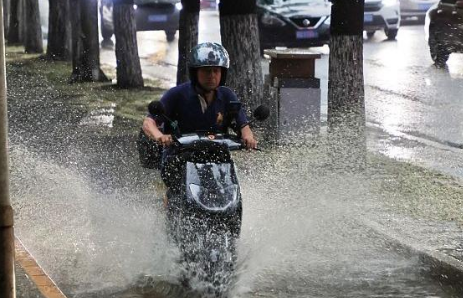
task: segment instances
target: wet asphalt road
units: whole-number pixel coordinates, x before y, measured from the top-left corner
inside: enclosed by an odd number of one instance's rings
[[[72,104],[72,96],[63,96],[47,88],[37,75],[34,81],[24,80],[19,69],[13,72],[10,67],[8,80],[12,178],[12,196],[17,214],[16,230],[24,243],[44,268],[70,297],[180,297],[186,294],[174,284],[179,270],[175,266],[175,249],[165,241],[162,208],[153,184],[157,174],[139,167],[134,146],[134,123],[115,122],[113,128],[81,124],[88,112]],[[373,212],[381,197],[377,184],[383,178],[381,171],[368,175],[339,173],[326,166],[326,156],[323,149],[312,148],[299,151],[284,151],[275,156],[241,154],[237,156],[245,204],[238,281],[233,290],[234,297],[458,297],[449,287],[442,287],[429,276],[429,269],[416,258],[398,250],[372,231],[354,221],[365,212]],[[163,296],[136,286],[144,274],[151,276],[154,282],[149,289],[157,289]],[[378,35],[371,43],[382,43]],[[431,75],[435,71],[428,65]],[[397,115],[396,110],[387,115]]]
[[[462,165],[463,129],[460,122],[463,117],[463,103],[460,98],[463,91],[463,54],[452,54],[445,69],[435,69],[429,54],[429,49],[425,40],[423,25],[409,21],[400,28],[396,41],[388,41],[384,33],[379,31],[370,39],[364,38],[364,63],[366,115],[369,126],[376,129],[378,141],[371,144],[372,149],[390,157],[426,166],[457,177],[463,177]],[[176,77],[177,49],[176,39],[173,43],[166,43],[164,32],[146,32],[138,34],[139,49],[145,77],[157,77],[167,86],[174,86]],[[199,32],[199,41],[209,41],[220,42],[218,14],[212,10],[201,13]],[[322,58],[316,61],[316,75],[321,81],[321,104],[322,122],[326,117],[327,109],[328,47],[311,49],[322,54]],[[113,52],[102,50],[102,62],[115,67],[115,60]],[[264,73],[268,72],[268,60],[262,60]],[[375,143],[381,143],[381,147],[376,147]]]

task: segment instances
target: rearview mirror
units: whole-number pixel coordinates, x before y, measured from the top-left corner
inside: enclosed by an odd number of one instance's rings
[[[270,113],[270,111],[268,107],[264,105],[259,105],[255,110],[253,114],[254,118],[259,121],[263,121],[269,117]]]
[[[149,103],[148,108],[148,112],[153,116],[162,116],[165,112],[163,104],[159,101],[153,101]]]

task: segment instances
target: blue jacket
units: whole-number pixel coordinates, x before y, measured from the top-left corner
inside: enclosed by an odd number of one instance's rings
[[[165,93],[161,98],[161,102],[164,106],[166,116],[172,120],[178,122],[179,129],[182,134],[191,133],[198,131],[209,131],[213,132],[221,130],[227,105],[230,101],[238,101],[236,94],[229,88],[221,86],[217,89],[216,98],[211,105],[209,105],[203,114],[198,94],[193,85],[188,82],[172,88]],[[235,120],[239,128],[244,126],[249,122],[242,107]],[[153,115],[149,115],[159,124],[160,121]],[[171,133],[167,124],[164,133]]]

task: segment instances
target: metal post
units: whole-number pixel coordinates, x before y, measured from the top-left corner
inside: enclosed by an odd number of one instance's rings
[[[5,51],[4,29],[3,16],[3,0],[0,0],[0,297],[5,298],[15,298],[14,258],[14,242],[13,219],[13,212],[9,197],[9,169],[8,162],[7,141],[8,137],[7,120],[6,82]]]

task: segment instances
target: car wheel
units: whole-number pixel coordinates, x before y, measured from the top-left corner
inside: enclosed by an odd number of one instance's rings
[[[367,31],[367,36],[368,38],[372,38],[375,33],[375,31]]]
[[[450,51],[437,39],[435,35],[437,33],[433,32],[430,32],[429,40],[430,54],[432,59],[437,67],[445,67],[445,65],[449,57],[450,53]]]
[[[389,29],[385,31],[387,32],[386,33],[388,40],[395,40],[398,32],[398,29]]]
[[[172,42],[175,38],[176,31],[172,30],[167,30],[165,31],[166,35],[166,38],[168,42]]]

